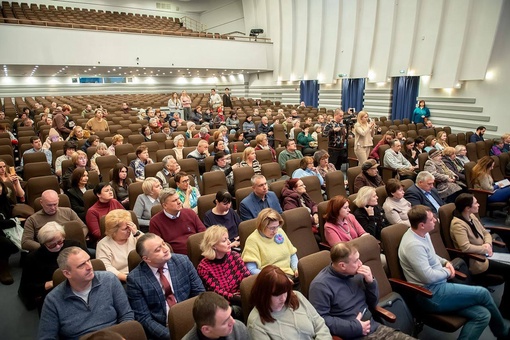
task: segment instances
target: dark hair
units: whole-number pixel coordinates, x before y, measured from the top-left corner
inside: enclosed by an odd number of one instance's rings
[[[217,192],[214,202],[215,204],[218,203],[228,203],[232,202],[232,197],[230,193],[226,190],[221,190]]]
[[[419,137],[416,137],[415,142],[415,147],[418,143],[419,144],[423,142],[424,142],[425,139],[421,136],[417,136]]]
[[[287,148],[290,142],[294,142],[295,144],[295,140],[291,139],[287,139],[284,143],[284,144],[283,146]]]
[[[101,182],[94,187],[93,192],[96,196],[100,194],[103,188],[111,185],[107,182]]]
[[[73,141],[67,141],[64,143],[63,150],[65,155],[68,149],[74,149],[75,151],[77,150],[77,146],[75,142]]]
[[[220,159],[225,157],[225,153],[221,151],[220,151],[216,153],[215,153],[214,158],[214,162],[217,166],[217,161]],[[215,143],[216,145],[216,142]]]
[[[119,187],[120,177],[120,172],[124,167],[128,171],[130,171],[128,167],[122,163],[117,163],[113,168],[112,176],[110,184],[116,193]],[[124,183],[123,188],[127,189],[128,187],[132,182],[132,181],[128,176],[124,181]]]
[[[142,153],[145,151],[148,151],[148,147],[144,145],[139,145],[141,146],[138,146],[135,152],[135,153],[137,157]]]
[[[32,143],[36,141],[36,140],[40,140],[40,137],[38,136],[33,136],[31,137],[30,138],[30,143]]]
[[[93,145],[92,144],[95,140],[99,140],[99,136],[95,135],[91,135],[88,139],[87,142],[88,140],[89,145]]]
[[[269,323],[276,321],[271,315],[271,296],[278,296],[287,292],[287,297],[285,302],[285,306],[293,310],[297,310],[299,307],[299,302],[297,296],[293,291],[293,283],[281,269],[274,265],[268,265],[263,268],[259,274],[258,274],[251,292],[250,301],[254,307],[258,310],[262,323],[270,322]]]
[[[186,172],[182,171],[181,171],[177,173],[176,173],[174,177],[174,179],[176,183],[180,183],[181,178],[184,177],[189,176]]]
[[[332,197],[329,202],[327,206],[326,212],[324,216],[324,218],[327,222],[334,223],[336,224],[339,214],[340,210],[345,204],[349,202],[347,198],[343,196],[339,195]]]
[[[194,303],[193,308],[193,317],[198,329],[205,325],[213,326],[214,328],[216,321],[216,317],[215,319],[217,309],[228,310],[229,304],[225,298],[214,292],[202,292],[197,298]]]
[[[243,130],[242,129],[238,129],[240,130],[237,130],[234,136],[234,141],[238,141],[240,136],[244,134]]]
[[[476,131],[480,131],[486,129],[486,127],[484,126],[480,126],[478,127],[477,127]]]
[[[392,178],[387,181],[385,186],[386,192],[388,197],[392,197],[393,192],[394,193],[401,188],[403,188],[403,187],[402,183],[398,180],[394,178]]]
[[[427,213],[431,211],[432,210],[428,207],[423,205],[418,205],[411,207],[411,208],[408,212],[408,216],[410,223],[412,229],[417,229],[419,223],[426,223],[428,215]]]
[[[84,175],[84,174],[87,170],[84,168],[77,168],[73,170],[71,177],[71,187],[78,187],[79,182]]]
[[[455,208],[457,212],[462,214],[465,208],[470,207],[473,205],[474,201],[474,197],[472,194],[466,193],[461,193],[455,200]]]
[[[219,138],[215,140],[213,144],[214,149],[215,153],[217,149],[218,151],[217,147],[219,143],[219,142],[223,142],[225,141],[221,138]]]
[[[433,135],[430,135],[426,137],[425,142],[426,146],[431,146],[432,141],[435,139],[437,142],[437,138]]]
[[[411,137],[409,137],[405,140],[404,144],[405,146],[415,143],[415,139]]]

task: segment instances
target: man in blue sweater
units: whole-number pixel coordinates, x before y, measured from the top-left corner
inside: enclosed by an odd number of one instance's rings
[[[275,193],[271,191],[269,191],[266,178],[262,175],[257,174],[251,177],[251,181],[253,192],[241,201],[239,209],[241,220],[244,221],[256,218],[261,211],[266,208],[271,208],[282,214],[282,209]]]
[[[79,247],[70,247],[61,251],[57,259],[58,264],[67,280],[61,283],[46,296],[42,311],[39,326],[38,339],[77,339],[88,333],[134,319],[134,315],[131,309],[125,292],[119,280],[113,273],[104,271],[94,272],[89,255]]]

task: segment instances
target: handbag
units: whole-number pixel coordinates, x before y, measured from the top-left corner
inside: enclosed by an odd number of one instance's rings
[[[3,231],[7,238],[21,250],[22,249],[21,244],[22,237],[23,233],[23,228],[18,218],[12,218],[10,219],[16,223],[15,227],[8,228],[3,230]]]

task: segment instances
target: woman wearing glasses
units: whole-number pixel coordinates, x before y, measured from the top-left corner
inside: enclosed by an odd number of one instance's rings
[[[297,263],[298,265],[297,251],[281,227],[283,224],[283,219],[278,212],[270,208],[266,208],[261,211],[256,220],[257,229],[247,238],[245,246],[242,253],[242,258],[251,274],[254,275],[259,273],[261,269],[268,265],[275,265],[285,272],[288,277],[294,280],[298,277]]]

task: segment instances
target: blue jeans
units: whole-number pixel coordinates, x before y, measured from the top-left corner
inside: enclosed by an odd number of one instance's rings
[[[502,316],[487,289],[479,286],[474,286],[450,283],[439,283],[425,287],[432,291],[433,295],[430,299],[420,296],[417,297],[419,305],[425,310],[429,312],[446,313],[452,313],[469,319],[463,327],[458,339],[478,339],[488,324],[495,336],[503,336],[508,334],[508,328],[505,324]]]
[[[488,201],[489,203],[496,202],[505,202],[509,200],[510,198],[510,186],[508,186],[508,187],[496,189],[493,194],[488,197]]]

